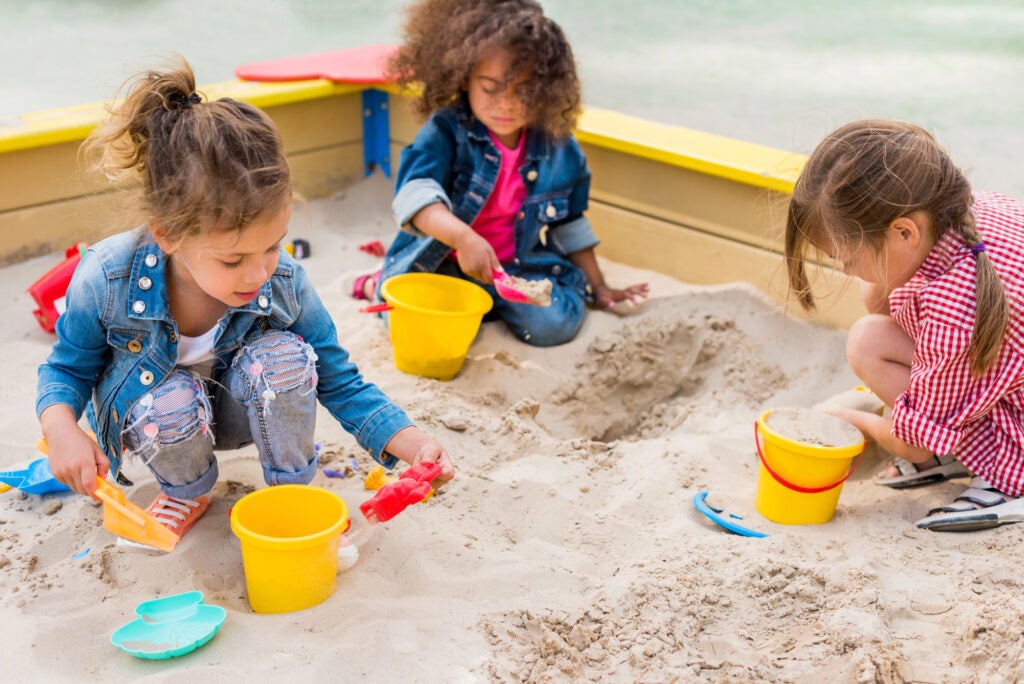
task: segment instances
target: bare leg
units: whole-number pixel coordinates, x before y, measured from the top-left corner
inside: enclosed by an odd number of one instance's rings
[[[847,358],[856,375],[887,405],[892,407],[896,398],[909,387],[910,368],[913,356],[913,341],[889,316],[881,314],[870,314],[855,322],[851,329],[847,343]],[[884,476],[890,478],[900,475],[899,468],[890,464]]]
[[[913,340],[888,315],[870,314],[860,319],[852,326],[847,343],[847,356],[852,369],[871,390],[889,406],[893,406],[895,399],[909,387],[910,370],[914,348]]]

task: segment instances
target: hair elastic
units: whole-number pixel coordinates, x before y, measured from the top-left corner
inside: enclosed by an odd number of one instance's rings
[[[986,251],[986,246],[983,241],[979,241],[970,248],[971,254],[977,257],[979,253]]]
[[[199,94],[194,92],[187,96],[179,93],[173,95],[168,98],[170,104],[175,105],[169,108],[171,109],[188,109],[191,105],[201,103],[201,98]]]

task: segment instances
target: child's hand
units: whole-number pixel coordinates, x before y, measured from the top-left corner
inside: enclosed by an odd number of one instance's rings
[[[48,431],[46,437],[49,455],[50,468],[57,480],[71,488],[75,492],[88,496],[93,496],[96,489],[96,476],[105,477],[109,470],[109,461],[96,442],[75,424]]]
[[[441,473],[434,482],[442,483],[450,481],[454,476],[454,469],[450,458],[442,445],[415,426],[410,426],[399,431],[386,445],[385,450],[412,466],[422,462],[433,462],[441,466]]]
[[[614,308],[617,303],[626,300],[635,305],[639,299],[647,297],[649,293],[649,287],[647,283],[642,283],[622,289],[611,288],[606,285],[600,285],[594,288],[594,304],[596,308],[604,310]]]
[[[474,231],[470,230],[464,232],[456,244],[457,258],[460,267],[465,274],[485,284],[493,284],[492,271],[502,267],[493,248],[487,240]]]
[[[435,481],[439,481],[442,483],[450,481],[454,476],[454,469],[449,456],[443,446],[435,440],[429,439],[421,446],[413,460],[413,465],[425,462],[429,462],[436,463],[441,466],[441,473]]]

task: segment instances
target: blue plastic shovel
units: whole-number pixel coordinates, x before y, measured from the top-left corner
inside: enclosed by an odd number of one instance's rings
[[[54,476],[49,466],[48,459],[44,457],[34,460],[23,469],[0,472],[0,482],[23,492],[33,494],[40,494],[54,492],[70,491],[70,488],[58,481]]]

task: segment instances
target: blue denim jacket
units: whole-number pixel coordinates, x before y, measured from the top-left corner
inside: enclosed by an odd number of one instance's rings
[[[67,292],[67,308],[55,325],[58,338],[47,360],[38,370],[37,415],[52,404],[67,404],[79,418],[88,405],[90,423],[115,472],[119,469],[122,431],[130,410],[141,397],[159,385],[176,365],[179,334],[167,300],[165,255],[144,228],[112,236],[92,246],[77,267]],[[398,431],[412,424],[408,416],[372,383],[367,383],[338,342],[335,325],[301,266],[282,249],[277,269],[253,301],[244,306],[230,308],[218,323],[214,377],[229,366],[233,356],[247,341],[269,329],[289,330],[302,338],[317,352],[318,399],[373,458],[390,468],[398,461],[383,448]]]
[[[435,272],[451,250],[448,246],[424,234],[411,223],[413,216],[431,203],[442,202],[461,220],[472,225],[495,187],[502,157],[484,125],[473,117],[464,97],[461,103],[436,111],[401,154],[392,211],[402,229],[387,252],[381,280],[406,272]],[[540,130],[527,129],[525,164],[519,169],[528,193],[515,226],[515,275],[539,274],[579,291],[585,297],[589,296],[586,277],[566,256],[599,243],[584,213],[588,205],[590,174],[585,157],[574,137],[553,141]]]

